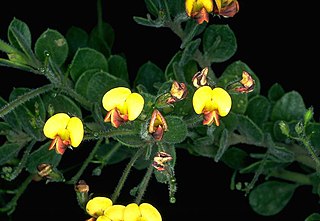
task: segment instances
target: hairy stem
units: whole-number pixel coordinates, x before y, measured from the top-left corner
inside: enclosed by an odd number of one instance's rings
[[[146,173],[143,179],[140,184],[138,194],[135,200],[136,205],[137,204],[141,204],[140,203],[145,192],[147,188],[149,182],[152,176],[153,168],[152,164],[150,164]]]

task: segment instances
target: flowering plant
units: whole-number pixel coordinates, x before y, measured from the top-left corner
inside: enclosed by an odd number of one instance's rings
[[[111,52],[115,37],[112,26],[102,19],[102,2],[98,0],[98,23],[89,34],[79,27],[71,27],[65,35],[54,29],[47,29],[33,43],[28,25],[24,21],[14,18],[8,28],[8,40],[0,40],[0,50],[6,55],[0,58],[0,65],[44,76],[48,81],[46,85],[33,89],[18,86],[11,92],[8,99],[0,98],[0,132],[4,140],[0,148],[1,184],[1,212],[9,216],[13,214],[22,194],[33,181],[49,184],[55,182],[73,185],[79,210],[83,210],[88,220],[162,220],[162,210],[148,201],[147,188],[153,176],[159,184],[168,186],[168,202],[175,203],[177,199],[176,194],[179,180],[174,168],[179,157],[177,150],[182,149],[195,157],[205,157],[224,164],[232,170],[231,188],[243,192],[255,212],[263,216],[271,216],[283,211],[299,186],[311,186],[314,194],[319,195],[319,160],[318,155],[320,124],[314,119],[312,107],[306,107],[301,95],[297,91],[286,92],[279,83],[273,85],[266,96],[260,93],[261,86],[259,78],[247,64],[241,61],[232,62],[221,74],[215,72],[215,64],[225,62],[235,54],[237,47],[236,37],[229,25],[212,23],[214,17],[225,18],[236,17],[240,7],[238,0],[189,0],[183,1],[149,0],[144,2],[149,13],[146,18],[135,16],[134,21],[140,25],[159,28],[170,28],[181,40],[180,48],[163,70],[150,61],[142,65],[131,83],[125,56]],[[95,184],[84,178],[84,172],[90,170],[91,176],[102,176],[103,169],[122,162],[127,163],[113,193],[98,194],[91,191]],[[123,202],[119,197],[133,168],[146,173],[134,186],[130,186],[130,195],[134,202]],[[82,149],[91,149],[80,164],[66,165],[63,160],[68,154],[73,155]],[[305,219],[313,220],[320,216],[315,212]],[[248,151],[245,146],[255,146],[256,150]]]

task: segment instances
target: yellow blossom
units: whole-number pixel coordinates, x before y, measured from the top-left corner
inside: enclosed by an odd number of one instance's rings
[[[213,10],[214,5],[212,0],[186,0],[185,3],[185,9],[188,16],[191,17],[196,20],[198,24],[202,24],[204,21],[209,22],[209,12],[210,14]]]
[[[60,154],[64,153],[67,147],[71,146],[77,148],[83,139],[84,134],[84,130],[82,121],[77,117],[70,117],[65,113],[57,113],[49,118],[46,122],[43,129],[44,135],[48,138],[53,139],[53,140],[48,150],[55,148],[56,152]]]
[[[136,221],[140,220],[157,221],[162,221],[162,219],[161,215],[157,209],[155,207],[148,203],[143,203],[138,206],[136,203],[130,203],[132,204],[128,204],[125,208],[124,213],[123,219],[124,217],[124,221]]]
[[[91,216],[95,218],[99,217],[100,216],[104,215],[105,210],[113,205],[112,200],[106,197],[94,197],[87,202],[86,207],[86,212]]]
[[[104,109],[108,111],[107,115],[104,119],[105,122],[111,122],[112,125],[117,128],[122,124],[128,121],[133,121],[139,116],[143,109],[144,105],[144,98],[140,94],[136,93],[132,93],[131,90],[125,87],[118,87],[112,89],[105,93],[103,97],[102,102]]]
[[[197,114],[203,114],[204,119],[203,122],[204,125],[210,125],[214,123],[218,126],[220,125],[219,116],[226,116],[229,112],[231,108],[232,102],[231,98],[227,91],[222,88],[218,87],[212,89],[211,87],[207,86],[199,87],[194,94],[193,99],[193,105],[194,109]]]

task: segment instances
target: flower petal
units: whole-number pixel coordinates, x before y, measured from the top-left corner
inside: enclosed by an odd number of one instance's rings
[[[105,93],[104,97],[103,95],[102,103],[105,110],[109,111],[112,109],[113,109],[118,106],[122,106],[125,101],[126,101],[127,97],[131,94],[131,90],[125,87],[116,87],[118,88],[114,88]]]
[[[186,0],[185,2],[185,6],[186,12],[189,17],[191,16],[193,7],[195,0]]]
[[[70,119],[70,118],[67,114],[63,113],[57,113],[49,118],[46,122],[43,129],[44,134],[47,138],[54,139],[57,135],[59,131],[65,129]]]
[[[123,220],[126,221],[134,221],[138,220],[139,217],[141,217],[141,215],[139,207],[136,203],[131,203],[129,204],[125,207]]]
[[[211,13],[213,10],[213,0],[202,0],[203,7],[205,8],[208,13]]]
[[[161,215],[157,209],[155,207],[148,203],[141,203],[139,207],[143,218],[144,218],[149,221],[162,221],[162,219]]]
[[[110,199],[106,197],[95,197],[91,199],[90,199],[86,205],[86,212],[91,216],[95,217],[102,216],[104,212],[107,208],[112,206],[113,203],[112,203],[111,199]]]
[[[226,91],[222,88],[217,87],[212,90],[212,93],[211,98],[213,102],[214,106],[216,106],[218,110],[218,114],[221,116],[226,116],[229,112],[231,108],[232,102],[231,98],[227,91]]]
[[[79,146],[83,138],[84,134],[84,130],[82,121],[77,117],[72,117],[69,121],[68,126],[67,124],[67,129],[69,132],[70,136],[70,140],[71,146],[75,147]]]
[[[142,112],[144,105],[144,99],[140,94],[136,93],[133,93],[128,96],[126,101],[128,109],[128,119],[131,121],[135,120],[140,114]]]
[[[107,216],[109,219],[114,220],[123,220],[124,215],[125,207],[124,205],[114,205],[112,206],[107,208],[104,212],[104,216]]]
[[[104,216],[100,216],[94,221],[113,221],[111,219],[106,216],[102,215]]]
[[[211,97],[212,89],[208,86],[204,86],[199,88],[195,91],[193,98],[193,105],[194,109],[197,114],[201,114],[204,108],[206,103],[209,101],[210,101]]]

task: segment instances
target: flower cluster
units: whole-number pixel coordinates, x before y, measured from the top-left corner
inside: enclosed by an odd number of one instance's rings
[[[112,200],[106,197],[95,197],[89,200],[86,205],[86,212],[92,217],[87,221],[138,221],[142,220],[155,221],[161,221],[162,219],[161,215],[155,207],[148,203],[143,203],[139,205],[135,203],[131,203],[125,206],[118,204],[113,204]]]

